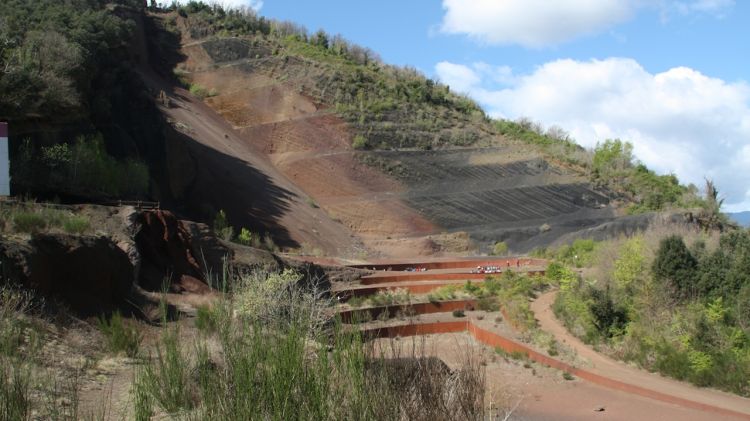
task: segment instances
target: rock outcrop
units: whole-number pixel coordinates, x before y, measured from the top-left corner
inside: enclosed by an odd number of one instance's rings
[[[99,236],[76,236],[61,234],[39,234],[28,239],[12,238],[0,238],[0,259],[2,263],[3,280],[33,289],[44,296],[61,300],[75,312],[83,316],[94,315],[109,312],[123,305],[131,290],[133,278],[133,267],[126,253],[117,246],[110,238]]]

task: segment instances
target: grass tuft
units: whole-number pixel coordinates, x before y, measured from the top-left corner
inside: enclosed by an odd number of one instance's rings
[[[106,338],[108,346],[111,352],[116,353],[124,352],[129,357],[134,357],[138,355],[139,350],[142,337],[140,330],[135,322],[126,322],[118,311],[116,312],[108,319],[101,317],[98,322],[99,328]]]

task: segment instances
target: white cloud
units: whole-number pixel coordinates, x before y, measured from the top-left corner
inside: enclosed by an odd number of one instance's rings
[[[468,93],[481,82],[481,78],[471,69],[465,66],[443,61],[437,64],[436,67],[436,71],[442,82],[450,86],[452,90],[457,92]]]
[[[678,67],[656,74],[648,73],[636,60],[620,58],[590,61],[558,60],[540,66],[533,73],[507,78],[507,72],[503,71],[502,77],[510,81],[503,87],[495,90],[487,88],[494,81],[488,76],[483,76],[482,66],[466,66],[444,62],[436,68],[437,75],[452,86],[458,86],[482,103],[492,116],[508,118],[528,117],[548,125],[558,125],[568,130],[582,145],[590,147],[607,138],[619,138],[633,142],[636,155],[650,167],[662,173],[674,172],[682,181],[702,185],[703,176],[714,179],[727,199],[727,209],[750,209],[750,85],[744,82],[731,83],[704,75],[690,68]],[[447,68],[452,70],[450,74],[441,73]]]
[[[601,30],[628,19],[633,9],[628,1],[614,0],[477,0],[470,1],[458,0],[443,0],[443,7],[446,11],[442,27],[443,32],[455,34],[461,33],[491,44],[519,44],[531,47],[535,47],[562,42],[581,35]]]
[[[562,43],[578,37],[603,31],[628,20],[641,9],[652,9],[659,10],[663,20],[675,10],[684,15],[698,13],[707,13],[720,16],[735,4],[733,0],[535,0],[443,0],[444,15],[441,30],[449,34],[463,34],[485,43],[502,45],[515,44],[535,48]]]
[[[693,1],[678,1],[674,3],[677,10],[684,14],[696,12],[702,13],[721,14],[726,10],[734,6],[735,0],[695,0]]]
[[[263,0],[209,0],[207,1],[203,1],[209,4],[219,4],[226,8],[236,8],[245,7],[258,11],[262,8],[263,4]],[[166,1],[159,1],[160,4],[164,6],[171,4],[173,2],[170,0]],[[177,0],[178,3],[188,3],[189,0]]]

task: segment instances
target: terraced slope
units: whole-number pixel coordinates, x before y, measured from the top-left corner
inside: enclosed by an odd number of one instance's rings
[[[688,384],[665,378],[607,358],[587,347],[568,333],[554,318],[549,308],[555,293],[545,293],[534,302],[532,308],[541,321],[541,328],[553,333],[560,342],[572,346],[583,360],[572,361],[523,343],[513,327],[497,320],[509,320],[506,313],[500,319],[491,311],[473,311],[479,306],[475,299],[463,299],[430,302],[422,295],[437,283],[463,282],[473,275],[468,269],[479,261],[473,260],[447,262],[451,269],[432,269],[436,262],[393,262],[392,267],[431,267],[425,272],[379,271],[360,280],[361,285],[377,285],[381,288],[407,287],[413,294],[406,303],[356,308],[341,307],[339,313],[345,323],[354,323],[369,338],[391,338],[421,335],[442,335],[466,331],[478,343],[508,352],[524,355],[528,360],[572,374],[588,383],[587,387],[597,388],[606,399],[597,405],[612,405],[619,401],[637,402],[639,409],[643,404],[642,398],[660,410],[642,415],[637,419],[676,419],[678,412],[685,411],[685,419],[737,419],[750,420],[750,408],[748,399],[709,389],[700,389]],[[335,291],[339,297],[371,295],[382,289],[372,289],[363,294],[359,284],[337,285]],[[565,405],[557,408],[554,419],[581,419],[577,408]],[[535,266],[545,262],[522,259],[510,269],[533,275]],[[607,418],[620,419],[634,419],[630,411],[607,411]],[[502,267],[516,259],[499,259],[481,263]],[[360,266],[378,269],[388,269],[383,264]],[[456,310],[464,310],[466,314],[456,317],[451,313]],[[428,287],[424,290],[408,288],[419,285]],[[494,378],[488,377],[491,384]]]
[[[231,125],[246,146],[266,156],[281,173],[308,195],[310,206],[322,208],[333,220],[341,222],[372,251],[385,255],[409,256],[472,251],[485,248],[497,241],[506,241],[514,251],[523,252],[537,246],[547,245],[562,235],[593,227],[615,219],[607,196],[592,189],[582,175],[546,160],[531,147],[485,132],[478,134],[484,147],[454,147],[438,150],[356,150],[351,146],[354,136],[369,119],[381,129],[371,131],[369,142],[377,144],[378,133],[385,133],[392,123],[363,113],[356,128],[336,111],[331,98],[336,98],[320,82],[331,68],[328,64],[293,56],[273,53],[268,43],[252,39],[229,38],[204,41],[187,39],[181,51],[187,59],[179,65],[180,72],[192,83],[214,94],[204,101]]]

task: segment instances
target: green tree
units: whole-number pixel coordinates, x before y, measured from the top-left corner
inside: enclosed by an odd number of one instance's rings
[[[496,242],[493,247],[492,254],[497,256],[506,255],[508,252],[508,246],[505,242],[499,241],[501,242]]]
[[[633,164],[633,145],[628,142],[624,142],[618,139],[609,140],[597,145],[594,150],[594,154],[592,160],[592,170],[594,179],[599,179],[606,182],[615,177],[621,177],[627,169],[631,168]]]
[[[694,281],[696,277],[697,262],[686,246],[681,236],[673,235],[661,240],[652,268],[653,277],[658,281],[671,283],[683,297],[695,292],[694,285]]]

